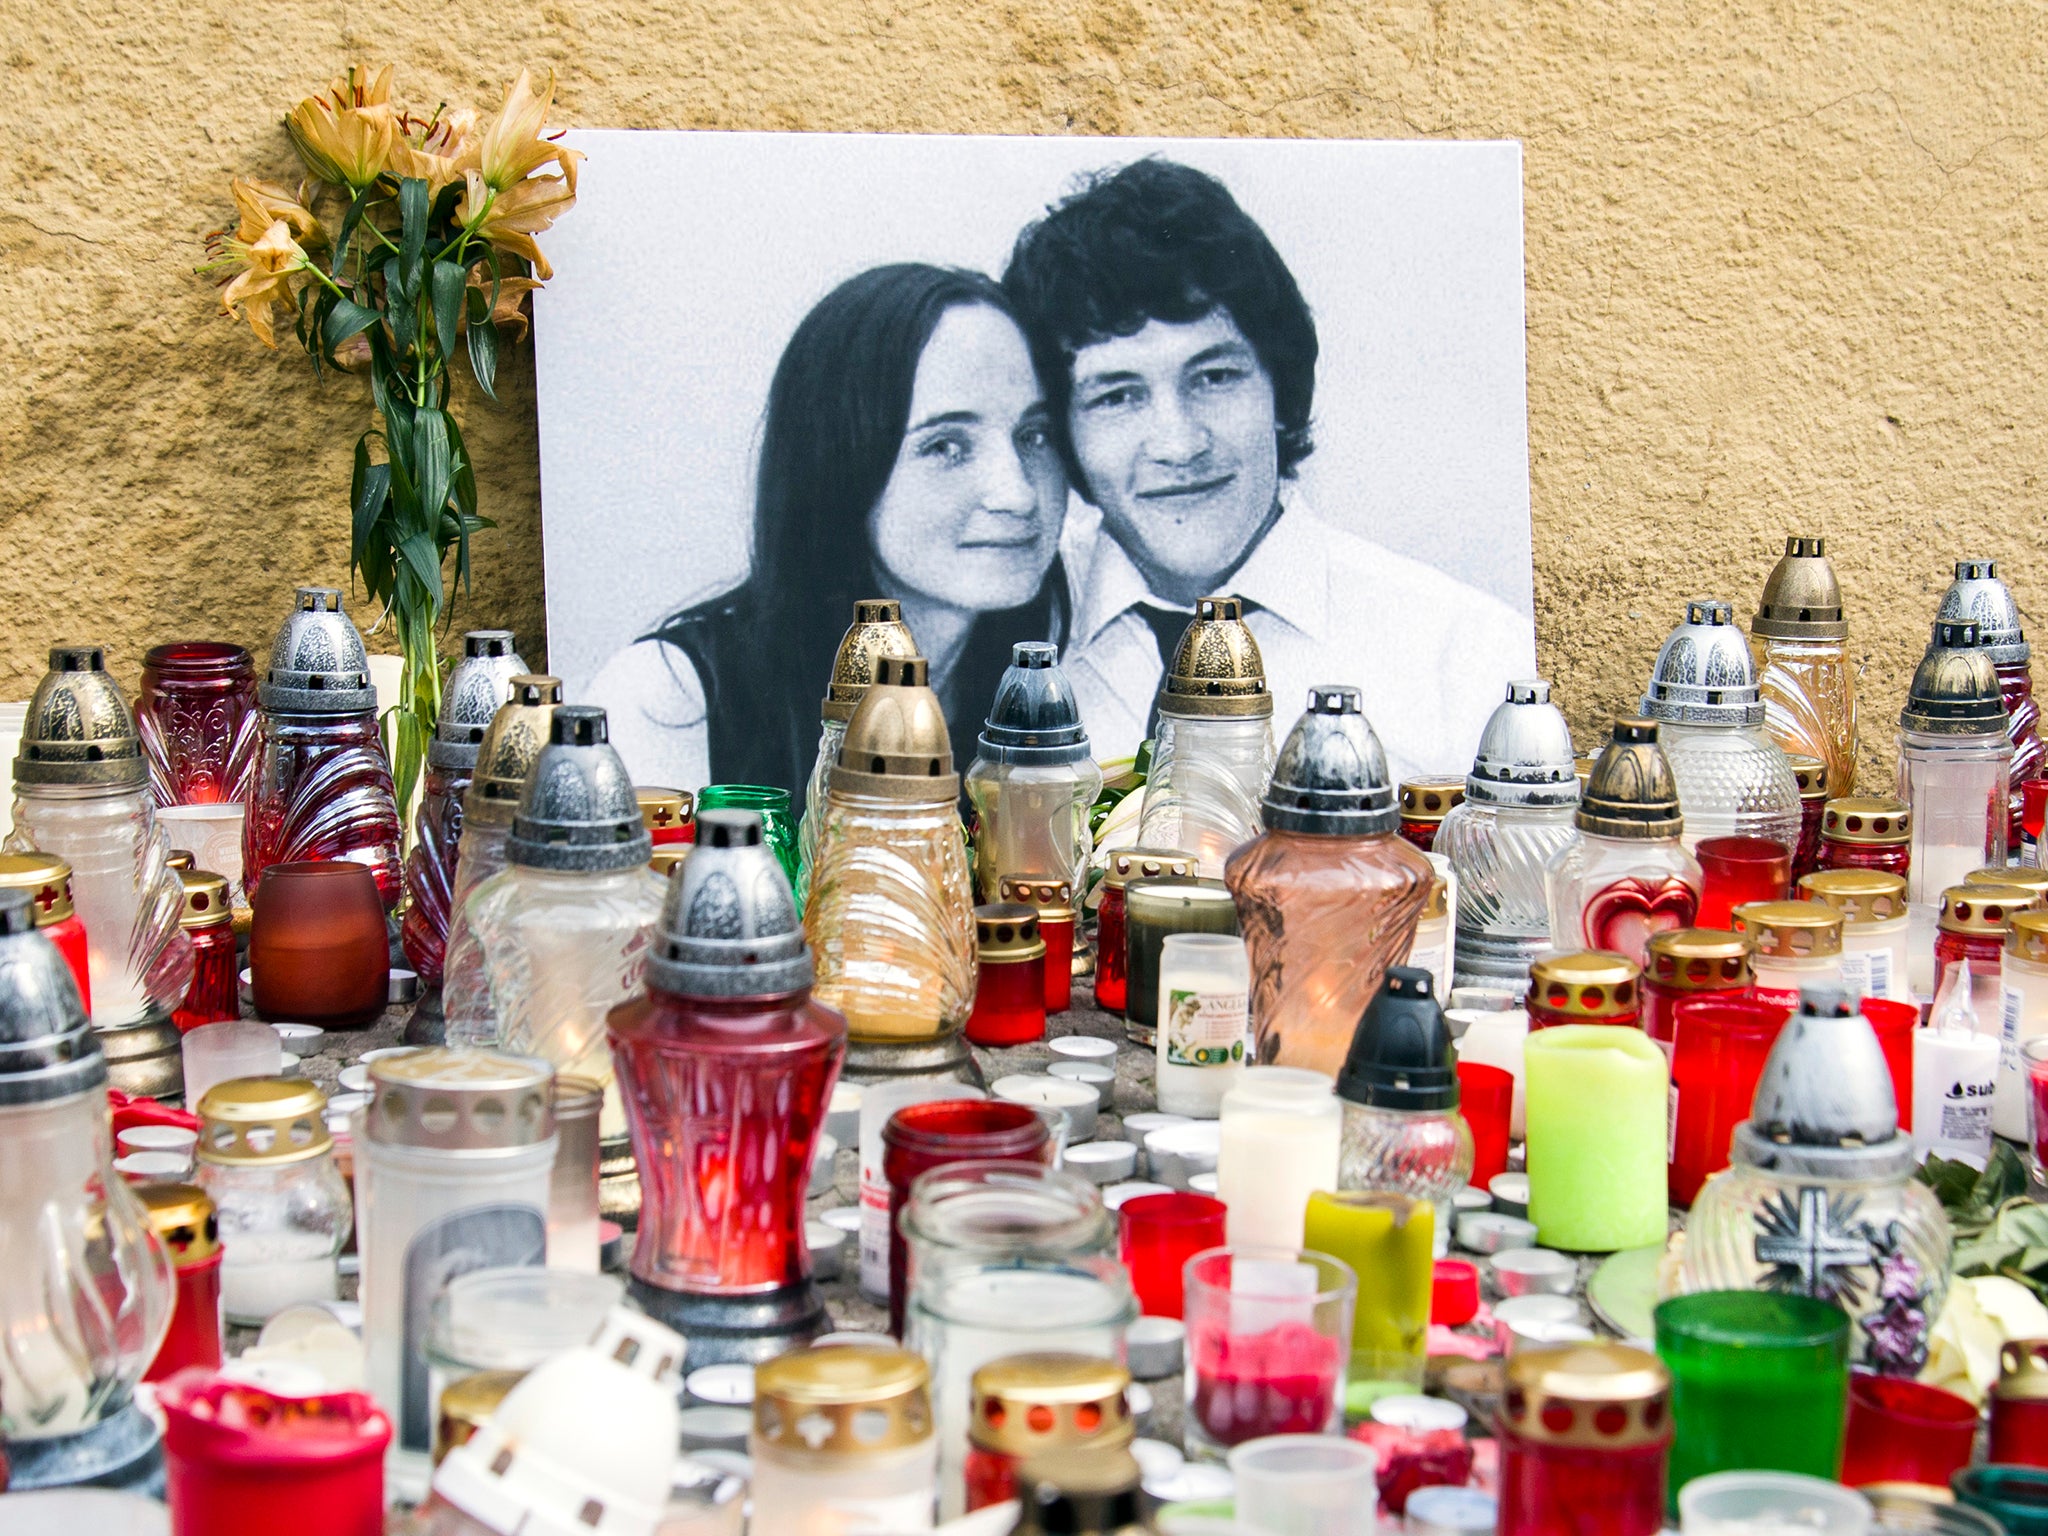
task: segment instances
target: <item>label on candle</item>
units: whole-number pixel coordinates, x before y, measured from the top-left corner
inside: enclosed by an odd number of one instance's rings
[[[2001,989],[2001,1069],[2008,1073],[2017,1073],[2021,1068],[2019,1049],[2018,1030],[2022,1015],[2022,998],[2020,992],[2009,983],[2003,983]]]
[[[1892,994],[1892,953],[1888,948],[1869,951],[1845,952],[1841,955],[1843,986],[1855,997],[1889,998]]]
[[[1167,1059],[1171,1064],[1194,1067],[1218,1067],[1243,1063],[1249,1030],[1248,993],[1174,989],[1168,992]]]
[[[1914,1152],[1920,1157],[1932,1152],[1945,1158],[1964,1160],[1982,1168],[1991,1149],[1994,1096],[2001,1046],[1993,1037],[1939,1029],[1922,1029],[1914,1031]]]

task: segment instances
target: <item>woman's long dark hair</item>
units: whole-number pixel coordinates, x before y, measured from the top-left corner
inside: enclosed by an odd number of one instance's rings
[[[1014,307],[997,283],[979,272],[901,262],[868,270],[838,285],[804,317],[785,348],[770,386],[759,450],[750,577],[739,587],[673,615],[652,633],[689,653],[705,692],[713,779],[778,785],[800,795],[819,730],[818,704],[856,600],[886,593],[869,539],[869,519],[891,476],[906,432],[919,359],[943,315],[954,307],[983,304],[1015,319]]]

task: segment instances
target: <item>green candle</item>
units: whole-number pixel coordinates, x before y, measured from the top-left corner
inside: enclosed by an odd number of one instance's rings
[[[1669,1462],[1669,1495],[1674,1512],[1678,1490],[1690,1479],[1713,1472],[1742,1469],[1788,1471],[1835,1479],[1840,1471],[1848,1380],[1849,1321],[1841,1308],[1808,1297],[1747,1291],[1718,1291],[1675,1297],[1655,1310],[1656,1347],[1672,1376],[1671,1409],[1675,1434]]]
[[[1537,1224],[1542,1246],[1573,1251],[1604,1252],[1663,1243],[1668,1229],[1666,1156],[1668,1067],[1662,1049],[1637,1028],[1606,1025],[1569,1025],[1530,1031],[1525,1045],[1527,1170],[1530,1184],[1529,1219]]]
[[[1427,1359],[1427,1333],[1432,1299],[1434,1212],[1432,1202],[1389,1191],[1314,1192],[1305,1213],[1304,1247],[1340,1258],[1358,1273],[1347,1408],[1361,1414],[1377,1395],[1420,1390]]]

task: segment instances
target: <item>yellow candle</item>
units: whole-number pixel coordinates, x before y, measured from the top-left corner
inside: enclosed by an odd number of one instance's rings
[[[1304,1247],[1344,1260],[1358,1274],[1348,1395],[1355,1411],[1392,1387],[1411,1391],[1422,1383],[1427,1354],[1427,1335],[1432,1295],[1435,1214],[1431,1202],[1390,1191],[1318,1191],[1309,1196],[1304,1223]]]
[[[1526,1040],[1528,1210],[1543,1246],[1574,1251],[1607,1252],[1662,1243],[1668,1227],[1666,1182],[1668,1070],[1663,1050],[1637,1028],[1606,1025],[1575,1025],[1532,1031]]]

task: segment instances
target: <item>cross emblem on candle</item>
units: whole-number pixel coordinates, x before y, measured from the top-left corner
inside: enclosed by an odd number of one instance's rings
[[[1794,1192],[1781,1191],[1767,1199],[1758,1217],[1754,1250],[1757,1261],[1771,1268],[1760,1283],[1768,1290],[1797,1294],[1846,1305],[1854,1302],[1861,1285],[1850,1272],[1873,1264],[1873,1253],[1867,1230],[1855,1219],[1861,1203],[1856,1197],[1831,1198],[1825,1189],[1809,1185]]]
[[[46,913],[53,908],[58,898],[58,890],[55,884],[51,884],[39,888],[34,898],[37,905]]]

